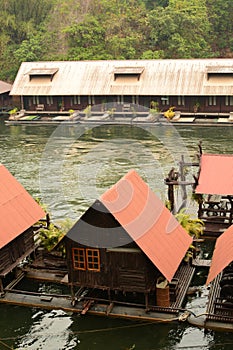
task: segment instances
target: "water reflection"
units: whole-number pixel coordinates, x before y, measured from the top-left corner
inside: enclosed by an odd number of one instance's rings
[[[54,310],[48,313],[40,311],[33,315],[32,320],[33,324],[28,333],[23,336],[17,346],[17,350],[23,350],[27,349],[34,350],[42,349],[51,350],[75,349],[77,343],[75,339],[70,339],[69,328],[72,323],[71,317],[61,310]]]

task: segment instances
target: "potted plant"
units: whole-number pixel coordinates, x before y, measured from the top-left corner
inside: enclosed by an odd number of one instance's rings
[[[159,103],[155,101],[151,101],[150,106],[150,114],[154,114],[152,115],[159,113],[160,111],[159,107]]]
[[[85,117],[86,118],[87,118],[91,116],[91,105],[89,105],[84,109],[83,113],[84,111]]]
[[[196,101],[193,106],[193,109],[194,113],[197,113],[200,107],[200,103],[197,101]]]

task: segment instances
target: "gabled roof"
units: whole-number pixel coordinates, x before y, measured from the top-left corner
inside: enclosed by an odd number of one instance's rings
[[[30,227],[37,222],[37,221],[45,216],[44,212],[41,208],[31,196],[9,171],[0,163],[0,249],[6,245]]]
[[[6,93],[11,91],[12,85],[3,81],[0,81],[0,94]]]
[[[92,95],[104,95],[108,96],[119,95],[134,95],[143,96],[147,95],[168,96],[211,96],[215,95],[222,96],[231,96],[233,93],[233,84],[232,75],[233,59],[166,59],[156,60],[116,60],[94,61],[67,61],[23,62],[18,72],[11,91],[11,95],[22,96],[44,95],[45,96],[66,96],[77,95],[81,96]],[[30,72],[46,71],[55,72],[52,81],[47,81],[46,79],[35,81],[30,81]],[[137,75],[138,79],[131,79],[126,75]],[[117,80],[115,75],[120,75],[126,79]]]
[[[233,195],[233,155],[226,155],[206,154],[202,154],[200,162],[200,172],[199,177],[198,184],[195,191],[197,193],[209,194],[228,195]]]
[[[133,169],[127,174],[110,189],[101,196],[100,200],[147,256],[166,278],[170,282],[176,271],[191,243],[192,239],[161,201],[152,191],[149,187],[135,171]]]
[[[232,225],[218,238],[217,238],[214,251],[210,268],[208,276],[206,283],[208,285],[221,271],[233,261],[233,225]]]

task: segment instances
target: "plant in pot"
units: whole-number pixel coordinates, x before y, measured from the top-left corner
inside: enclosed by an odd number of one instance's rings
[[[193,106],[193,110],[195,114],[196,113],[198,112],[200,107],[200,104],[197,100]]]

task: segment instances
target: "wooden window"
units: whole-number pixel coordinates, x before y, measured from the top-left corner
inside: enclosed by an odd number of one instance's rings
[[[228,106],[233,106],[233,96],[226,96],[225,99],[225,105]]]
[[[46,96],[46,101],[47,105],[53,105],[53,97],[51,96]]]
[[[86,270],[86,264],[85,253],[85,249],[83,248],[74,248],[72,249],[73,265],[74,269],[81,270]]]
[[[161,97],[162,106],[163,105],[166,106],[164,105],[169,105],[169,96],[165,96]]]
[[[76,96],[76,95],[72,97],[71,100],[71,105],[76,105],[81,103],[81,101],[80,96]]]
[[[137,94],[136,96],[132,96],[132,104],[139,104],[139,97]]]
[[[211,106],[215,106],[216,104],[216,96],[209,96],[208,99],[208,105]]]
[[[94,105],[95,103],[95,96],[90,96],[89,94],[88,99],[88,104],[90,105]]]
[[[33,104],[39,104],[39,96],[33,96]]]
[[[180,106],[184,106],[185,104],[185,100],[184,96],[178,96],[178,105]]]
[[[100,259],[99,250],[97,249],[86,249],[87,268],[88,270],[95,271],[100,271]]]

